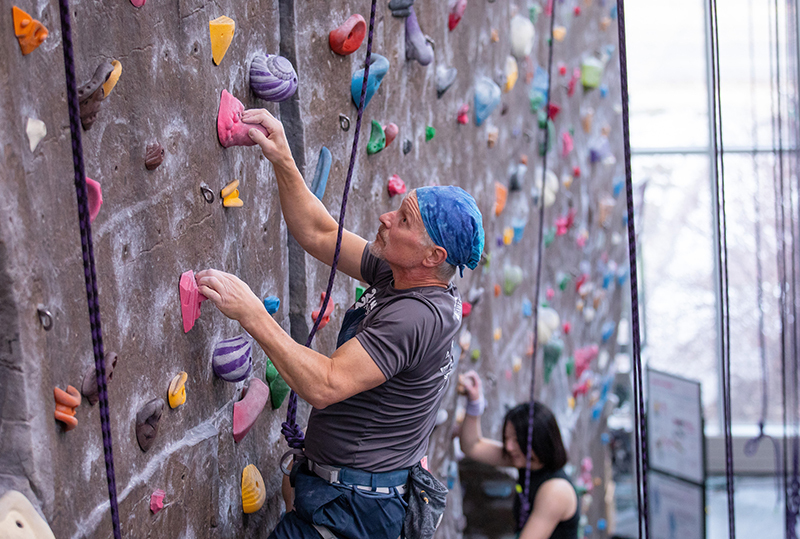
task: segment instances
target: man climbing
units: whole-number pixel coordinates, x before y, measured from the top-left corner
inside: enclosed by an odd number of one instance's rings
[[[294,510],[287,512],[270,538],[329,537],[398,539],[405,514],[404,492],[410,468],[425,455],[438,408],[453,367],[452,346],[461,321],[461,301],[457,288],[450,282],[457,269],[477,267],[484,245],[482,217],[473,198],[459,187],[422,187],[408,194],[397,210],[383,214],[373,243],[344,230],[337,269],[370,286],[345,315],[334,354],[329,358],[294,341],[268,314],[259,298],[238,277],[211,269],[197,273],[198,289],[227,316],[236,320],[257,341],[290,387],[313,407],[305,436],[305,456],[296,472]],[[265,126],[268,136],[253,128],[248,132],[274,167],[283,215],[290,233],[309,254],[331,266],[339,227],[322,203],[308,189],[294,161],[281,123],[264,109],[244,111],[242,121]]]

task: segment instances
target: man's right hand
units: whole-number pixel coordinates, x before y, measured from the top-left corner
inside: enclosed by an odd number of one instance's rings
[[[282,123],[269,112],[265,109],[251,109],[243,111],[241,120],[245,123],[250,124],[261,124],[266,130],[269,135],[265,135],[257,129],[250,129],[248,133],[251,139],[260,146],[265,157],[275,166],[284,166],[293,161],[293,159],[284,130]]]

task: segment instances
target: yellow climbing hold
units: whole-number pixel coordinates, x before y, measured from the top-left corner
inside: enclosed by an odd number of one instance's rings
[[[505,69],[505,83],[503,89],[506,94],[511,91],[515,85],[518,79],[518,65],[516,59],[512,56],[508,56],[506,60]]]
[[[504,245],[508,245],[512,243],[514,235],[514,232],[513,228],[509,227],[505,227],[503,231],[503,241]]]
[[[502,337],[502,330],[500,327],[496,327],[493,333],[493,337],[495,341],[499,341]]]
[[[553,29],[553,37],[558,43],[564,40],[566,36],[567,30],[564,26],[557,25]]]
[[[257,511],[265,504],[266,494],[265,484],[262,477],[255,465],[250,464],[244,468],[242,475],[242,484],[241,488],[242,492],[243,512],[249,514]]]
[[[112,90],[113,90],[119,79],[122,71],[122,67],[121,63],[117,60],[112,60],[111,63],[113,67],[113,70],[106,81],[102,86],[103,87],[104,97],[108,97]]]
[[[223,206],[228,207],[243,207],[243,201],[239,197],[239,189],[238,191],[239,180],[234,180],[221,190],[220,195],[223,201]]]
[[[185,384],[188,378],[187,373],[182,371],[172,379],[169,386],[168,393],[168,399],[170,407],[174,409],[186,402],[186,393]]]
[[[235,180],[230,182],[226,187],[222,189],[220,193],[220,197],[224,199],[235,192],[238,188],[239,180]]]
[[[574,409],[576,405],[576,402],[574,397],[569,397],[568,400],[568,405],[571,410],[575,410]]]
[[[224,57],[232,41],[235,29],[235,22],[230,18],[226,16],[221,16],[209,22],[213,61],[218,66]]]

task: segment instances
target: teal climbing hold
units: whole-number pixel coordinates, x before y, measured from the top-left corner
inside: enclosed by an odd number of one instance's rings
[[[311,190],[318,199],[322,200],[324,195],[330,170],[332,161],[332,157],[331,153],[327,148],[323,146],[320,151],[314,178],[312,182]]]
[[[490,78],[485,76],[478,79],[476,83],[474,100],[475,110],[475,118],[476,126],[480,126],[499,104],[501,99],[502,91],[498,85]]]
[[[280,299],[276,296],[267,296],[263,301],[265,307],[269,314],[273,315],[277,312],[280,307]]]
[[[563,342],[558,338],[553,338],[545,345],[543,351],[544,375],[545,383],[549,383],[552,372],[559,360],[563,351]]]
[[[371,99],[378,89],[390,66],[388,59],[381,55],[373,53],[371,56],[369,76],[367,81],[365,101],[364,106],[368,105]],[[351,95],[354,102],[357,107],[359,106],[363,84],[364,68],[356,71],[353,75],[351,81]]]
[[[379,152],[385,148],[386,144],[386,138],[384,130],[380,123],[372,119],[370,139],[367,145],[367,154],[372,155]]]

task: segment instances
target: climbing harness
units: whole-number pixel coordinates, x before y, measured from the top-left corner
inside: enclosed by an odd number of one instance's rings
[[[648,455],[646,418],[643,390],[643,373],[641,355],[638,279],[631,160],[627,68],[627,50],[626,45],[623,0],[617,0],[617,11],[622,114],[624,158],[627,206],[627,219],[629,254],[630,276],[632,345],[632,366],[635,420],[634,428],[636,453],[637,501],[639,514],[639,538],[649,537],[649,510],[647,486]]]
[[[372,0],[365,66],[354,136],[348,172],[345,183],[340,212],[337,240],[326,292],[320,308],[320,313],[324,313],[329,303],[339,260],[348,196],[355,164],[363,112],[365,104],[371,57],[376,9],[376,0]],[[297,394],[292,390],[289,397],[287,408],[287,419],[282,425],[282,431],[291,449],[299,450],[304,447],[304,436],[296,421],[297,411]],[[324,316],[318,316],[313,325],[305,346],[309,348]],[[289,454],[297,454],[291,450],[282,458],[282,462]]]
[[[105,364],[98,293],[93,248],[81,135],[81,128],[77,90],[69,8],[69,0],[59,0],[68,105],[74,170],[74,179],[76,191],[87,298],[94,354],[106,472],[114,538],[120,539],[121,535],[115,478]]]
[[[545,122],[542,158],[542,172],[541,187],[539,193],[539,216],[537,246],[537,254],[536,275],[534,293],[532,361],[527,438],[525,475],[522,492],[519,493],[520,507],[518,525],[520,529],[524,526],[532,509],[530,501],[531,463],[534,421],[535,381],[536,362],[538,343],[538,326],[539,300],[541,281],[544,235],[543,231],[545,206],[544,201],[547,167],[547,157],[550,140],[550,130]],[[553,53],[553,34],[556,6],[551,3],[548,49],[547,84],[547,93],[543,108],[545,114],[549,114]]]

